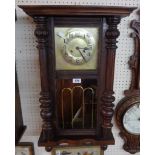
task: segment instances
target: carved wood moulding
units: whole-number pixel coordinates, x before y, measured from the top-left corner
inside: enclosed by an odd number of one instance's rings
[[[115,114],[116,122],[120,131],[120,136],[124,139],[124,143],[125,142],[123,146],[124,150],[132,154],[133,154],[140,151],[140,134],[134,134],[127,132],[127,131],[123,125],[123,118],[126,112],[135,105],[140,105],[140,88],[139,84],[140,80],[140,21],[138,20],[134,20],[132,21],[130,26],[134,31],[132,34],[131,32],[131,36],[134,40],[134,52],[132,56],[130,58],[128,64],[129,62],[129,67],[131,70],[131,82],[130,87],[129,89],[124,91],[125,96],[118,104],[116,108]],[[139,12],[138,10],[138,14],[139,16]],[[140,122],[140,117],[139,120]]]

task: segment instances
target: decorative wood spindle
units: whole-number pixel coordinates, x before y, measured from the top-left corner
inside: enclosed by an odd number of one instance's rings
[[[113,102],[115,99],[116,98],[112,95],[114,94],[113,89],[114,70],[115,62],[115,54],[117,46],[116,45],[117,41],[116,40],[119,35],[120,34],[118,28],[117,30],[117,26],[120,22],[120,17],[118,16],[111,16],[106,19],[108,26],[108,28],[105,34],[106,38],[106,48],[107,52],[106,73],[107,73],[105,83],[105,90],[101,99],[103,104],[102,105],[101,111],[103,116],[103,123],[102,127],[105,129],[111,129],[112,125],[111,121],[114,112],[113,107],[114,106]],[[105,131],[104,133],[106,133]]]
[[[38,16],[40,17],[34,17],[34,21],[35,21],[37,25],[36,24],[35,36],[37,37],[38,41],[37,40],[38,44],[37,47],[39,51],[40,68],[41,82],[41,89],[42,89],[40,94],[41,96],[39,100],[41,104],[40,109],[41,107],[41,111],[40,114],[43,120],[42,131],[43,136],[45,141],[51,140],[53,138],[52,129],[52,114],[53,116],[52,109],[52,101],[49,90],[49,83],[47,67],[47,52],[46,54],[48,47],[48,29],[47,24],[48,20],[47,17],[42,17]]]

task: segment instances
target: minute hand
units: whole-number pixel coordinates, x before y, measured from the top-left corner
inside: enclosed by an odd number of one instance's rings
[[[79,47],[76,47],[76,51],[77,49],[84,60],[86,63],[86,60],[82,53],[83,52],[81,52]]]

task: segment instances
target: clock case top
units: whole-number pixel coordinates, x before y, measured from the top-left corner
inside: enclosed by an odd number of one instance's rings
[[[96,16],[110,16],[114,15],[115,16],[119,16],[123,17],[124,16],[128,16],[132,11],[136,9],[136,7],[122,7],[104,6],[93,6],[75,5],[69,5],[71,6],[65,5],[18,5],[18,7],[22,8],[28,15],[33,16],[91,16],[89,17]]]
[[[84,6],[35,6],[25,6],[18,6],[23,9],[28,15],[32,16],[36,23],[36,27],[35,34],[37,38],[39,54],[40,64],[41,86],[41,95],[40,99],[41,105],[41,116],[43,120],[42,132],[38,144],[40,146],[45,146],[46,150],[49,151],[55,146],[70,145],[70,146],[85,145],[100,145],[104,149],[106,149],[108,145],[114,144],[114,140],[113,135],[111,130],[112,126],[111,122],[113,114],[113,103],[112,103],[115,99],[113,95],[114,94],[113,90],[114,70],[116,46],[117,41],[116,40],[119,35],[119,32],[116,26],[120,23],[121,17],[124,17],[130,14],[136,8],[112,7]],[[93,79],[93,78],[97,79],[98,83],[97,94],[98,92],[97,113],[97,125],[96,129],[85,129],[79,130],[75,129],[71,131],[70,129],[62,130],[57,126],[56,97],[56,88],[55,79],[61,79],[76,78],[80,78]],[[97,69],[92,71],[91,70],[79,71],[56,71],[55,67],[54,28],[55,26],[70,27],[99,27],[99,37],[98,62]]]

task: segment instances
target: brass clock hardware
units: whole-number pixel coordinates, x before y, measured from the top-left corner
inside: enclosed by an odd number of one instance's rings
[[[39,100],[41,104],[41,115],[43,122],[42,131],[38,143],[39,146],[44,146],[47,151],[51,151],[53,147],[63,143],[69,146],[92,145],[99,145],[104,150],[110,145],[114,144],[114,138],[111,130],[112,126],[111,122],[113,115],[113,102],[115,98],[113,97],[114,63],[115,65],[116,40],[120,33],[117,27],[122,17],[128,16],[135,8],[87,6],[35,6],[25,6],[18,6],[23,9],[27,14],[31,16],[36,24],[35,35],[37,39],[39,53],[41,82],[41,96]],[[72,80],[74,79],[81,79],[79,80]]]
[[[76,121],[77,120],[81,122],[82,123],[81,127],[84,128],[85,128],[85,113],[86,113],[88,109],[87,110],[88,106],[90,110],[91,107],[90,113],[91,117],[90,118],[91,120],[89,125],[92,129],[94,126],[94,107],[96,103],[94,103],[95,101],[95,93],[92,87],[83,88],[82,86],[75,86],[71,89],[72,88],[63,88],[61,94],[61,105],[62,119],[62,123],[63,129],[65,128],[64,111],[64,105],[65,100],[64,96],[65,92],[67,92],[71,95],[66,97],[70,97],[71,107],[71,112],[70,110],[71,116],[71,121],[70,119],[71,128],[74,128],[74,124]],[[82,100],[80,107],[75,110],[74,107],[74,91],[75,89],[79,89],[77,93],[79,94],[78,97],[79,99],[82,98],[81,100]],[[81,119],[80,121],[79,115],[82,114]],[[87,92],[87,97],[86,95]],[[81,90],[81,94],[80,92]],[[68,99],[67,100],[68,102]]]

